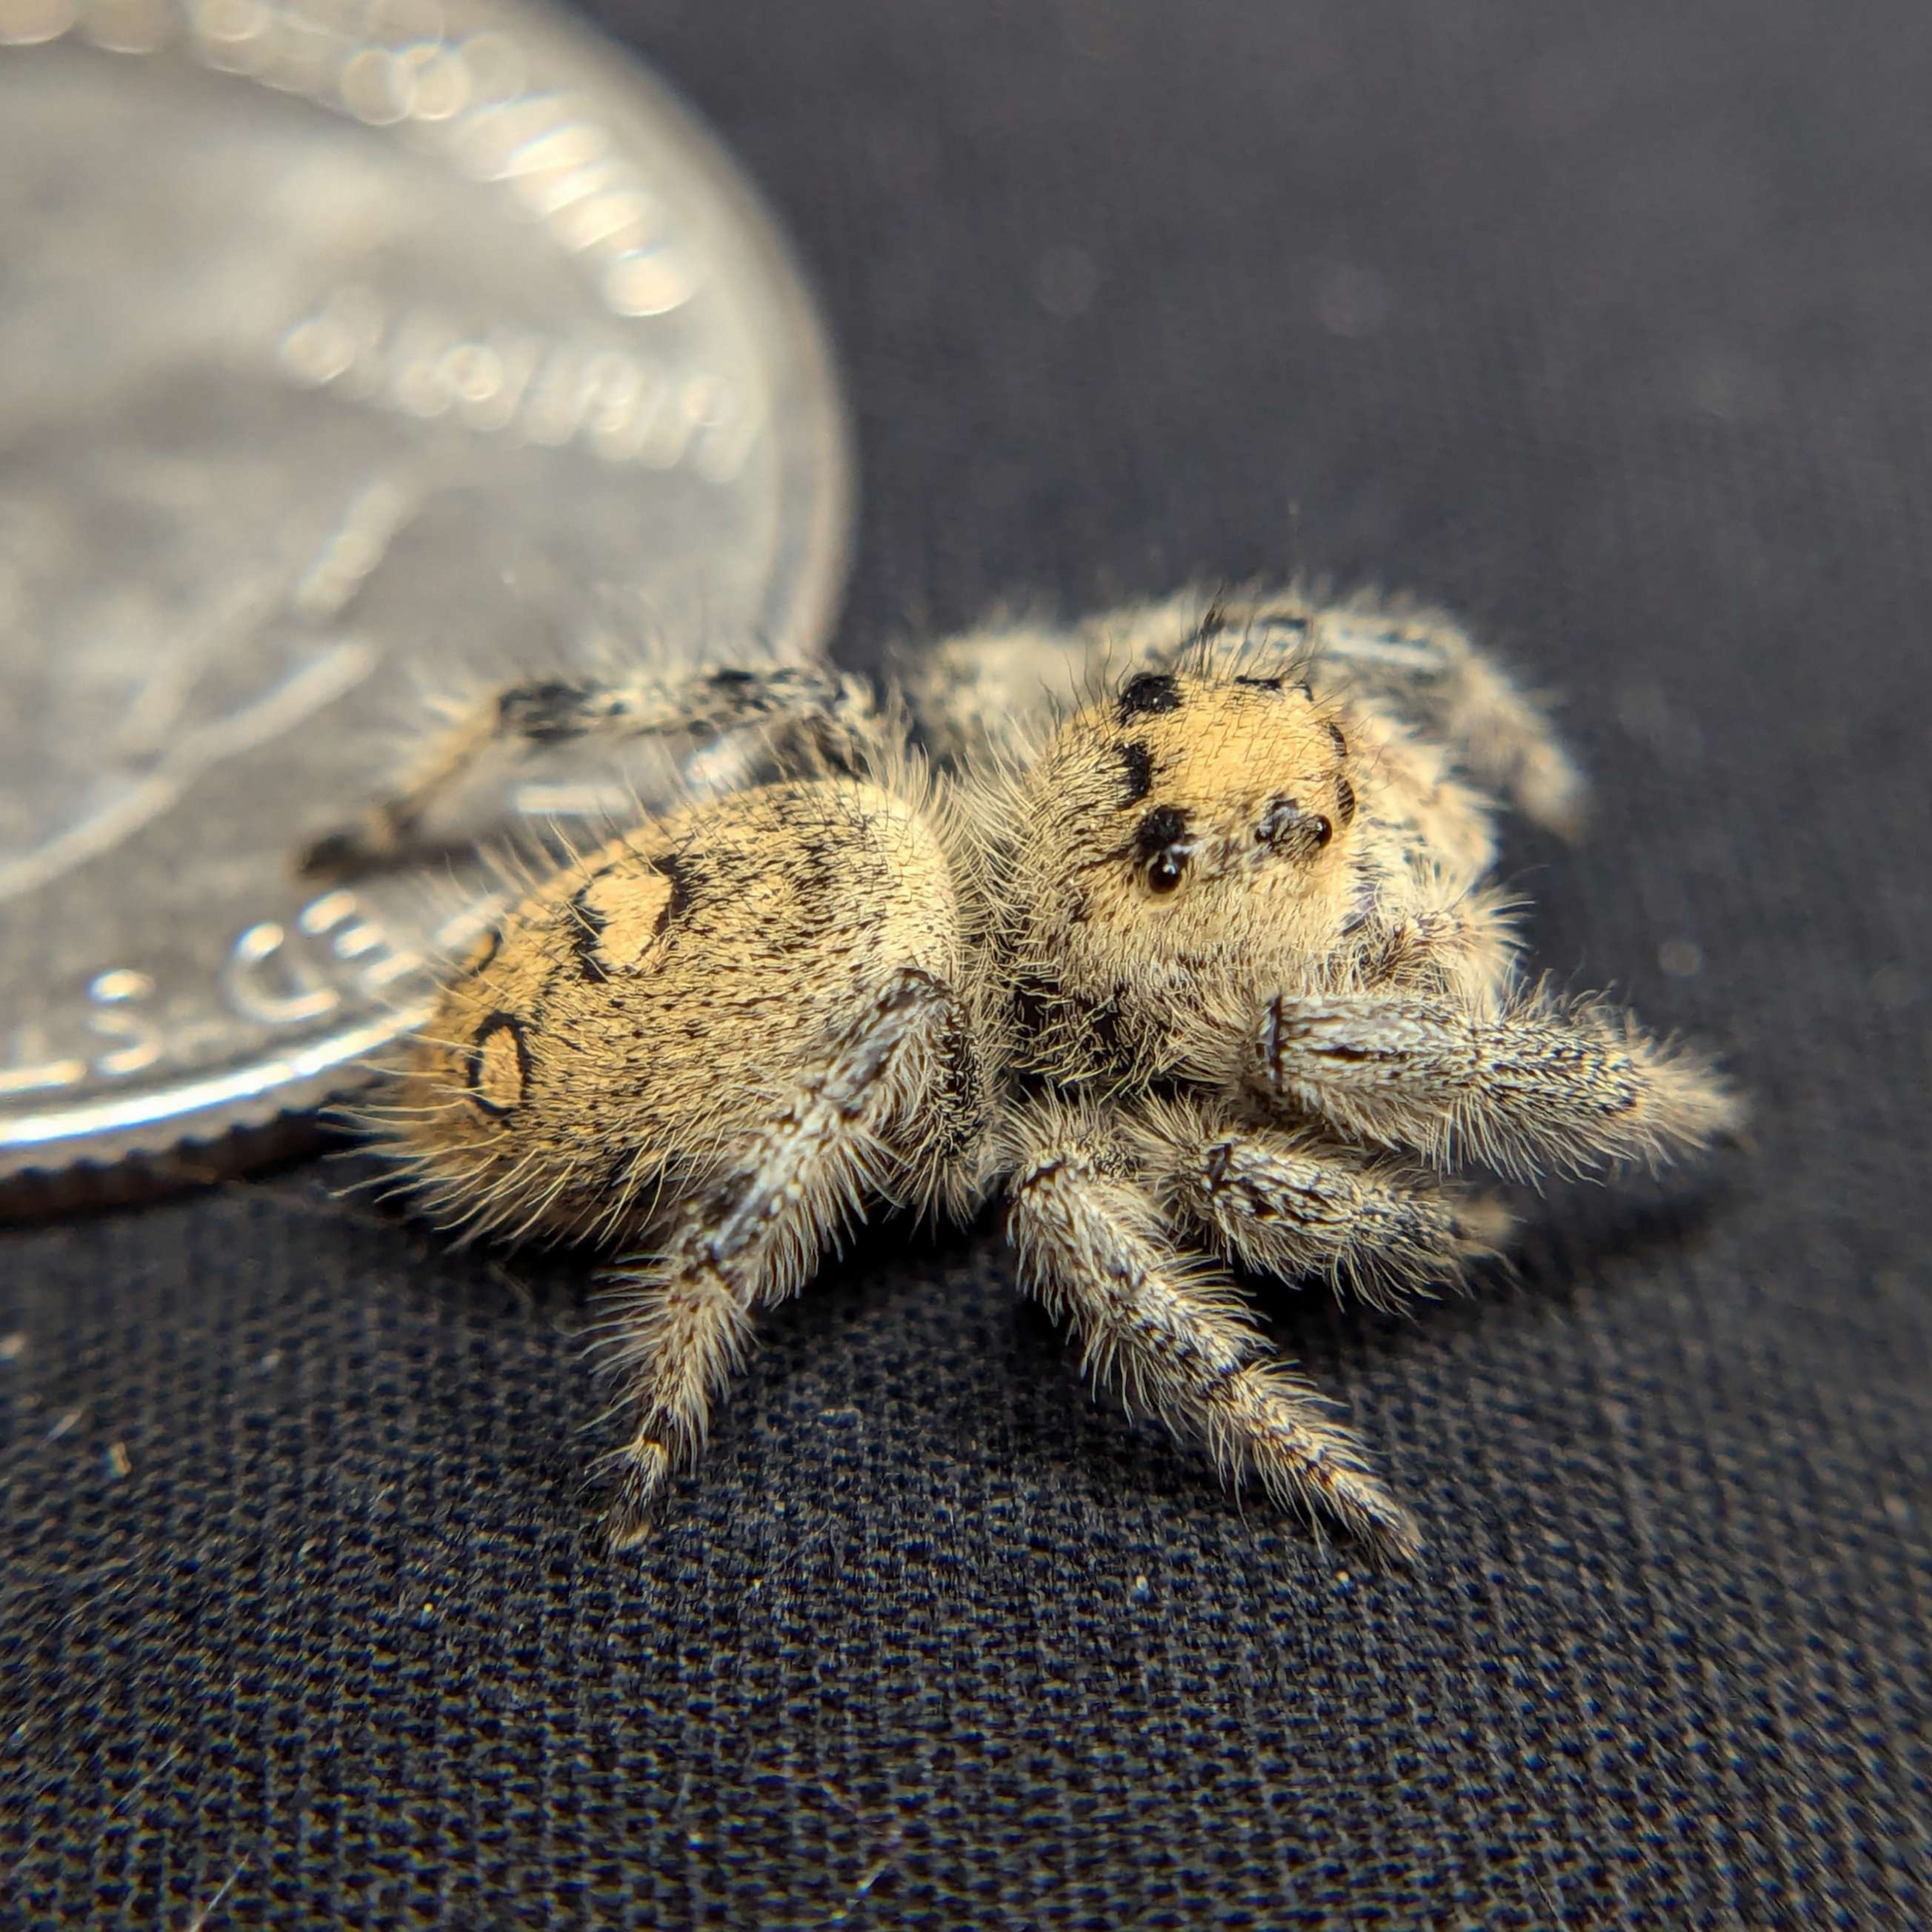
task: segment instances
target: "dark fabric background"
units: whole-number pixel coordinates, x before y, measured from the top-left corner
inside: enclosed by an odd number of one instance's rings
[[[933,1238],[882,1230],[774,1319],[704,1469],[641,1562],[608,1562],[584,1532],[581,1268],[447,1250],[400,1216],[337,1202],[314,1164],[144,1208],[41,1221],[0,1244],[9,1352],[0,1909],[22,1925],[1913,1928],[1928,1922],[1932,1474],[1928,1446],[1927,611],[1932,598],[1932,14],[1914,0],[1379,0],[610,2],[605,17],[689,92],[764,182],[819,278],[846,360],[864,460],[864,525],[842,650],[862,664],[902,628],[961,623],[1016,591],[1076,608],[1193,574],[1304,568],[1410,585],[1454,605],[1567,704],[1567,726],[1601,788],[1594,838],[1575,854],[1526,836],[1511,850],[1544,962],[1719,1045],[1756,1096],[1754,1142],[1697,1175],[1532,1203],[1517,1276],[1400,1324],[1286,1291],[1269,1301],[1279,1333],[1353,1411],[1431,1533],[1418,1571],[1387,1576],[1221,1492],[1193,1459],[1088,1400],[1070,1352],[1011,1294],[997,1229]]]

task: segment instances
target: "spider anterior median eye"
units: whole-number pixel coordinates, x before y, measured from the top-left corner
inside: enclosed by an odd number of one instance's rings
[[[1145,877],[1149,889],[1157,895],[1171,892],[1180,885],[1188,861],[1184,849],[1169,848],[1155,855],[1148,865]]]

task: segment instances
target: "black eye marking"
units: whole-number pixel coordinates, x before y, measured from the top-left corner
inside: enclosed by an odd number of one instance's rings
[[[1123,796],[1122,809],[1138,803],[1148,796],[1152,787],[1154,762],[1151,748],[1144,742],[1131,740],[1118,746],[1118,754],[1122,768]]]
[[[1241,686],[1279,693],[1284,688],[1284,680],[1279,676],[1242,676],[1236,678],[1234,682]]]
[[[1145,880],[1150,890],[1160,894],[1171,892],[1179,885],[1191,855],[1185,842],[1189,820],[1186,812],[1174,806],[1160,806],[1144,814],[1136,829],[1135,848],[1144,870]]]
[[[511,1112],[522,1100],[530,1078],[530,1060],[522,1024],[513,1016],[501,1010],[493,1012],[483,1022],[473,1038],[467,1059],[467,1088],[472,1099],[483,1113],[499,1119]],[[512,1057],[506,1064],[501,1051],[492,1052],[493,1042],[507,1033]]]
[[[1186,811],[1171,806],[1162,806],[1148,812],[1141,820],[1136,830],[1136,843],[1140,856],[1144,859],[1184,838],[1189,823]]]
[[[688,862],[675,855],[666,855],[652,860],[652,868],[670,881],[670,892],[658,916],[654,928],[655,937],[661,938],[690,906],[694,873]]]
[[[754,682],[754,674],[740,669],[727,668],[716,670],[712,673],[710,680],[714,686],[724,687],[740,686]]]
[[[1354,789],[1346,776],[1338,775],[1335,783],[1338,814],[1344,828],[1352,822],[1358,808],[1358,802]]]
[[[1327,845],[1333,838],[1333,824],[1324,815],[1304,812],[1295,798],[1278,798],[1270,802],[1256,827],[1255,835],[1257,843],[1304,856]]]
[[[1180,700],[1177,680],[1172,675],[1149,671],[1136,674],[1123,688],[1119,701],[1119,716],[1123,722],[1141,714],[1170,712],[1179,708]]]
[[[610,976],[599,952],[600,944],[608,920],[607,915],[591,902],[590,896],[598,880],[593,880],[580,889],[568,903],[572,920],[572,942],[583,977],[593,982],[607,982]]]
[[[491,928],[484,936],[478,949],[464,964],[463,971],[465,977],[472,977],[481,973],[494,961],[501,949],[502,935],[500,928]]]
[[[1348,740],[1340,728],[1333,720],[1327,721],[1327,729],[1334,746],[1338,758],[1346,758],[1348,752]]]

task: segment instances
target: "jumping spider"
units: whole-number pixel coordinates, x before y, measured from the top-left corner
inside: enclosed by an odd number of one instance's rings
[[[1414,1550],[1418,1531],[1311,1384],[1269,1355],[1226,1265],[1330,1281],[1387,1303],[1458,1276],[1505,1240],[1506,1211],[1435,1178],[1465,1155],[1508,1174],[1665,1157],[1702,1145],[1733,1121],[1735,1100],[1706,1064],[1598,1001],[1565,999],[1521,976],[1506,903],[1491,885],[1492,790],[1562,830],[1577,820],[1582,788],[1539,710],[1440,614],[1366,600],[1329,605],[1294,590],[1220,600],[1190,594],[1055,632],[1010,626],[946,644],[910,668],[902,698],[826,670],[783,668],[512,686],[468,710],[398,788],[309,854],[311,869],[337,868],[404,849],[443,791],[490,747],[673,733],[692,742],[748,731],[761,763],[739,788],[631,827],[544,879],[460,962],[368,1118],[432,1211],[479,1230],[588,1240],[616,1250],[608,1341],[636,1413],[608,1521],[618,1546],[635,1544],[668,1478],[695,1456],[760,1309],[799,1290],[842,1228],[875,1201],[964,1217],[1000,1191],[1023,1286],[1081,1335],[1087,1368],[1207,1448],[1222,1471],[1399,1555]]]

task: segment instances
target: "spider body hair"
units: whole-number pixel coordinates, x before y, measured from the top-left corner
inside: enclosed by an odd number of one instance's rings
[[[761,1308],[801,1288],[848,1225],[879,1203],[962,1219],[1000,1194],[1022,1284],[1080,1334],[1090,1371],[1276,1498],[1401,1555],[1419,1532],[1322,1396],[1269,1353],[1226,1264],[1327,1280],[1386,1304],[1457,1279],[1505,1240],[1508,1213],[1443,1178],[1464,1159],[1514,1175],[1676,1158],[1730,1128],[1738,1104],[1708,1063],[1601,1002],[1563,1000],[1522,974],[1508,902],[1490,883],[1497,793],[1558,830],[1581,822],[1583,790],[1540,710],[1448,620],[1420,607],[1252,590],[1138,605],[1060,632],[1016,621],[941,645],[908,671],[905,698],[826,671],[734,670],[526,684],[482,700],[353,824],[311,848],[312,866],[333,868],[404,848],[449,784],[491,747],[651,735],[751,737],[753,773],[735,789],[640,821],[520,891],[448,976],[436,1008],[365,1112],[369,1128],[432,1213],[479,1232],[590,1242],[613,1257],[606,1354],[634,1409],[609,1520],[620,1546],[640,1539],[670,1478],[696,1456]]]

